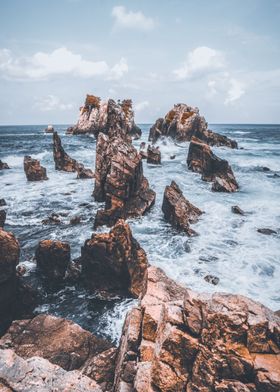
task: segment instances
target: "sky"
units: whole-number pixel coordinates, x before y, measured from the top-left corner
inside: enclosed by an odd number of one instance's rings
[[[111,1],[107,0],[0,0],[0,124],[71,124],[77,121],[80,107],[83,103],[87,93],[96,95],[104,99],[133,99],[136,123],[153,123],[158,117],[162,117],[178,102],[198,107],[209,123],[280,123],[280,0],[148,0]]]

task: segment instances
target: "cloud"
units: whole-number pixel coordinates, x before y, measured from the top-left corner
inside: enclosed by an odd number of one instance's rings
[[[43,98],[37,99],[34,105],[34,108],[39,110],[43,112],[54,111],[54,110],[65,111],[73,109],[74,105],[70,103],[64,104],[66,103],[62,103],[60,99],[56,96],[52,95],[49,95]]]
[[[135,106],[135,111],[138,112],[142,111],[143,110],[148,107],[149,107],[150,103],[149,105],[149,101],[144,101],[137,103]]]
[[[136,29],[146,31],[152,30],[155,26],[155,22],[153,18],[145,16],[140,10],[135,12],[127,10],[124,6],[115,6],[112,10],[112,15],[115,20],[114,26],[117,28],[132,29]]]
[[[75,54],[66,48],[64,46],[49,53],[45,52],[38,52],[31,56],[27,57],[15,57],[8,48],[0,50],[0,75],[6,79],[25,80],[45,80],[52,76],[63,75],[72,75],[78,77],[88,78],[98,76],[102,76],[107,77],[111,74],[119,78],[123,75],[125,66],[123,58],[122,60],[111,68],[107,65],[106,61],[92,61],[86,60],[79,54]],[[128,68],[126,64],[126,73]]]
[[[224,103],[226,104],[224,105],[228,105],[233,103],[241,97],[245,92],[244,88],[244,84],[240,81],[233,78],[232,77],[229,81],[230,86],[228,92],[227,96]]]
[[[225,67],[225,61],[224,56],[221,52],[211,48],[205,46],[201,46],[196,48],[189,53],[186,60],[181,67],[173,71],[177,79],[181,80],[184,79],[192,79],[207,75],[220,70]]]
[[[109,72],[109,74],[107,78],[107,80],[120,80],[123,76],[124,74],[128,72],[128,67],[127,62],[125,58],[121,58],[119,62],[120,63],[115,64]]]

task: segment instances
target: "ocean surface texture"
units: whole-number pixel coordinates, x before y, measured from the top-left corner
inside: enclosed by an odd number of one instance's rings
[[[211,183],[203,182],[198,174],[188,171],[186,164],[188,143],[176,144],[171,141],[159,142],[162,155],[162,166],[149,165],[143,160],[144,172],[156,194],[156,204],[147,216],[129,221],[133,234],[147,253],[150,264],[161,267],[169,276],[187,287],[203,292],[223,291],[246,295],[261,302],[274,310],[280,310],[280,125],[211,125],[211,129],[237,140],[242,149],[234,150],[221,147],[212,149],[219,157],[227,159],[232,167],[241,190],[232,194],[211,192]],[[44,126],[0,126],[0,159],[8,163],[12,170],[0,170],[0,197],[6,200],[7,219],[5,229],[14,233],[21,243],[21,262],[26,266],[30,279],[38,279],[33,258],[35,249],[41,239],[57,239],[70,242],[73,259],[79,256],[84,241],[92,235],[95,212],[103,205],[92,199],[93,180],[76,180],[76,174],[55,171],[52,150],[52,135],[44,134]],[[47,312],[74,320],[85,328],[118,341],[126,311],[135,301],[116,298],[106,302],[93,293],[89,294],[81,287],[68,286],[57,292],[47,290],[41,305],[36,309],[37,313]],[[205,212],[193,227],[200,235],[190,239],[186,236],[173,230],[164,220],[161,208],[165,186],[170,184],[171,180],[175,180],[188,200]],[[65,136],[66,124],[54,128],[59,132],[64,147],[71,157],[94,169],[96,140],[89,136]],[[47,169],[48,181],[36,182],[27,182],[23,169],[23,155],[29,155],[40,160]],[[54,212],[61,214],[62,225],[42,225],[42,220]],[[141,141],[147,142],[150,125],[140,125],[143,131],[142,139],[134,142],[138,149]],[[257,228],[269,228],[278,231],[277,235],[266,236],[257,232]],[[246,212],[246,216],[236,215],[231,212],[232,205],[238,205]],[[70,217],[77,215],[82,217],[81,225],[69,226]],[[220,278],[216,287],[203,279],[210,274]],[[171,155],[176,155],[174,160],[169,159]],[[109,230],[101,227],[98,231]]]

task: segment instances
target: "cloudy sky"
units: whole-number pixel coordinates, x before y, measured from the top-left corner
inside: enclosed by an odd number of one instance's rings
[[[280,123],[280,0],[160,0],[123,1],[97,0],[10,0],[1,2],[0,9],[0,124],[76,123],[79,108],[83,103],[86,93],[92,93],[103,98],[133,98],[137,123],[150,122],[163,115],[176,103],[181,102],[198,107],[209,123]]]

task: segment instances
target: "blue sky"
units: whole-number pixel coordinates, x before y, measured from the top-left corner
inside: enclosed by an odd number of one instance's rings
[[[153,122],[157,118],[164,115],[175,103],[182,102],[198,107],[209,123],[280,123],[280,0],[228,0],[198,1],[177,0],[147,1],[47,0],[12,0],[8,1],[0,0],[0,124],[24,124],[73,123],[77,120],[79,108],[83,103],[86,93],[92,93],[103,98],[133,98],[137,122]]]

